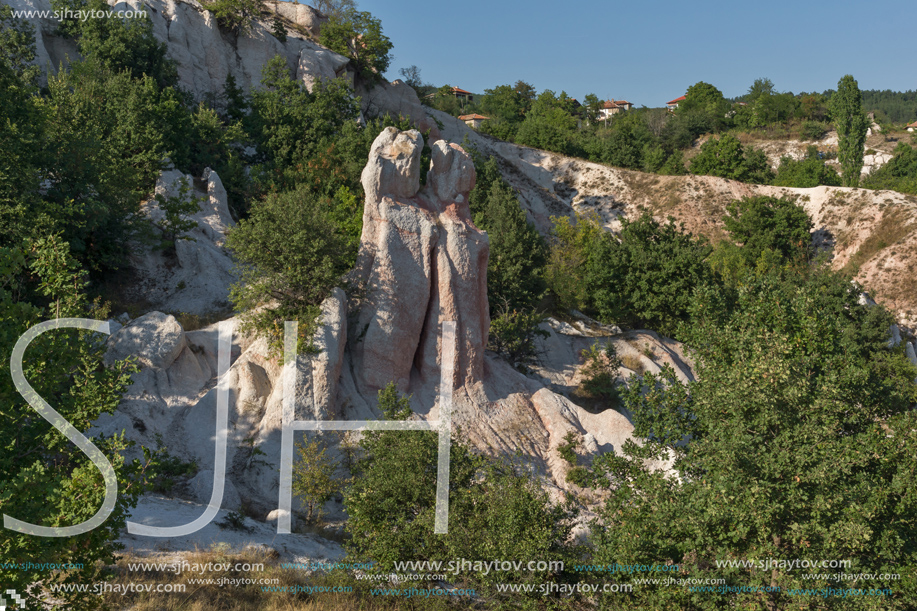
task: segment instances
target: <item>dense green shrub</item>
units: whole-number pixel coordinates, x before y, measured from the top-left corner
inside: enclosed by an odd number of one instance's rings
[[[429,432],[386,431],[365,433],[361,445],[366,455],[356,464],[354,482],[345,492],[345,504],[349,517],[346,528],[351,535],[347,548],[351,557],[360,562],[373,561],[372,573],[391,574],[397,561],[442,561],[445,569],[450,560],[463,559],[474,561],[495,559],[544,560],[572,559],[572,547],[567,544],[575,515],[566,507],[552,505],[543,489],[520,466],[472,454],[454,435],[450,450],[448,535],[434,534],[437,469],[437,438]],[[557,579],[551,571],[480,572],[456,570],[449,577],[457,586],[476,588],[497,583],[541,583]],[[410,414],[407,400],[399,397],[392,384],[379,392],[379,410],[402,420]],[[493,593],[496,600],[507,602],[506,594]],[[512,593],[517,602],[520,594]]]
[[[240,281],[231,288],[230,297],[237,310],[243,313],[243,328],[256,331],[267,336],[276,351],[282,348],[284,321],[299,320],[300,349],[309,349],[315,320],[320,311],[319,306],[334,288],[342,283],[342,276],[353,266],[358,245],[338,227],[326,203],[300,187],[293,191],[271,194],[253,205],[250,217],[242,221],[228,233],[227,246],[239,260]]]
[[[812,222],[805,210],[788,199],[780,199],[768,196],[754,196],[736,200],[727,205],[727,214],[723,219],[726,228],[733,240],[742,244],[742,254],[748,262],[756,262],[765,251],[773,251],[784,261],[807,261],[810,254]]]
[[[865,187],[872,189],[889,189],[917,195],[917,148],[914,148],[903,142],[899,142],[895,149],[891,160],[865,177],[863,183]]]
[[[565,312],[572,309],[585,310],[591,306],[591,300],[586,284],[586,265],[591,253],[597,250],[600,244],[613,239],[605,230],[596,216],[585,216],[577,214],[573,221],[568,217],[551,217],[554,224],[550,238],[550,252],[545,271],[545,279],[559,309]]]
[[[739,290],[736,301],[712,287],[698,294],[685,338],[693,348],[698,381],[683,385],[672,371],[646,376],[625,391],[625,404],[634,415],[635,433],[649,440],[642,447],[627,441],[621,455],[607,453],[592,463],[593,484],[607,490],[610,497],[592,533],[596,547],[591,563],[606,564],[624,557],[635,563],[673,563],[696,579],[723,579],[728,586],[775,587],[770,593],[691,592],[689,588],[634,588],[630,603],[636,608],[720,609],[731,606],[784,608],[799,600],[787,591],[792,588],[860,588],[850,577],[805,579],[799,572],[780,567],[764,571],[736,565],[719,568],[717,562],[736,558],[753,562],[785,557],[846,558],[856,567],[843,573],[894,572],[902,574],[893,596],[858,598],[856,609],[904,609],[914,606],[917,528],[909,517],[917,508],[910,483],[917,474],[912,456],[917,449],[914,368],[900,351],[886,348],[890,313],[858,304],[859,290],[846,279],[825,270],[806,279],[765,276]],[[675,477],[647,467],[647,458],[674,458]],[[818,600],[827,609],[852,609],[841,596]]]
[[[90,519],[102,505],[105,488],[102,475],[91,461],[30,407],[15,388],[10,368],[12,349],[21,335],[35,324],[55,317],[106,317],[108,312],[89,303],[85,295],[86,273],[70,254],[68,245],[55,235],[14,247],[0,249],[0,435],[0,513],[30,523],[45,526],[72,526]],[[43,537],[27,535],[7,528],[0,530],[0,552],[8,563],[32,563],[34,570],[2,570],[4,588],[15,588],[26,600],[27,608],[41,608],[48,583],[90,583],[104,580],[104,565],[114,562],[115,542],[146,484],[139,463],[127,464],[121,453],[128,445],[121,435],[104,439],[98,435],[92,440],[113,467],[119,492],[113,513],[103,524],[89,532],[71,537]],[[128,362],[120,362],[109,368],[102,367],[105,345],[86,332],[66,329],[46,332],[31,343],[23,360],[25,377],[38,394],[78,431],[85,433],[100,414],[113,412],[131,381],[130,373],[136,369]],[[55,592],[58,604],[73,609],[94,609],[100,602],[93,592]],[[43,563],[80,564],[81,570],[50,572],[36,567]]]
[[[490,247],[487,274],[488,297],[493,315],[500,307],[527,310],[534,308],[543,295],[546,287],[543,277],[547,254],[545,241],[532,224],[527,221],[526,216],[512,187],[502,179],[495,159],[491,157],[485,163],[477,159],[478,178],[475,187],[469,195],[469,203],[475,225],[488,232]]]
[[[656,222],[649,213],[634,221],[623,220],[619,243],[613,239],[601,239],[586,254],[585,287],[590,305],[602,321],[644,326],[669,335],[675,334],[680,323],[686,320],[691,296],[696,288],[716,282],[715,275],[705,260],[712,250],[705,240],[685,233],[671,220],[664,224]]]
[[[523,372],[527,372],[530,365],[534,364],[538,357],[536,337],[546,338],[550,334],[539,327],[544,319],[543,315],[534,311],[528,311],[510,310],[506,307],[497,310],[497,314],[491,319],[488,340],[488,348],[504,358],[517,369]]]
[[[151,77],[159,87],[174,87],[178,81],[177,64],[166,56],[166,44],[154,38],[150,17],[122,19],[112,15],[98,18],[80,19],[75,17],[62,20],[60,28],[64,33],[77,39],[81,55],[96,61],[113,72],[129,71],[133,78]],[[113,9],[103,0],[52,0],[52,7],[59,11],[97,11],[105,14]]]
[[[771,183],[778,186],[806,188],[823,185],[832,186],[841,186],[840,177],[834,169],[826,165],[820,158],[816,147],[810,145],[804,158],[800,160],[795,160],[788,156],[782,157],[775,177]]]
[[[347,8],[332,14],[327,22],[321,26],[320,40],[323,45],[340,54],[351,58],[359,74],[365,79],[372,82],[381,80],[391,61],[390,53],[392,46],[390,39],[383,33],[381,21],[368,12],[357,11],[353,8]]]
[[[800,128],[800,135],[803,139],[810,140],[821,140],[831,127],[827,124],[819,121],[808,120],[803,122]]]
[[[692,161],[690,168],[692,173],[697,174],[715,176],[746,182],[752,182],[766,184],[772,179],[773,175],[769,168],[766,156],[762,151],[754,149],[746,151],[742,146],[738,139],[730,134],[726,134],[720,138],[712,137],[701,146],[700,152]]]

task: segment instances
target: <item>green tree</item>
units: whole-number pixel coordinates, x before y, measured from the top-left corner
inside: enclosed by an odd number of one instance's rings
[[[730,104],[725,99],[721,91],[711,84],[701,81],[689,87],[685,95],[686,99],[680,103],[676,113],[684,120],[692,120],[700,122],[703,126],[709,128],[702,131],[697,128],[691,130],[696,136],[708,131],[721,131],[727,124],[726,115],[730,109]]]
[[[469,196],[469,203],[475,225],[488,232],[490,247],[487,272],[488,295],[492,315],[500,307],[527,310],[534,308],[543,295],[546,287],[543,277],[543,271],[547,257],[547,248],[544,240],[527,218],[512,187],[502,179],[495,159],[491,156],[486,162],[476,159],[478,178],[475,188]]]
[[[162,217],[153,223],[162,235],[161,247],[171,252],[175,251],[176,245],[179,240],[195,240],[186,233],[198,226],[197,221],[188,217],[199,212],[202,199],[194,195],[193,189],[184,176],[179,182],[176,195],[169,195],[162,193],[157,193],[154,198],[159,209],[162,213]]]
[[[359,102],[353,98],[351,90],[343,80],[322,81],[316,84],[311,93],[299,82],[292,79],[285,59],[277,55],[264,66],[262,74],[262,88],[252,94],[250,115],[247,119],[248,129],[257,143],[257,149],[264,163],[252,173],[265,189],[290,189],[308,180],[310,162],[317,161],[343,136],[356,128],[355,123],[359,115]]]
[[[904,193],[917,194],[917,149],[913,148],[906,143],[900,141],[894,150],[893,158],[884,165],[866,176],[864,180],[864,186],[871,189],[893,189]]]
[[[380,20],[373,17],[371,13],[358,11],[353,8],[347,8],[331,15],[329,21],[321,26],[320,42],[330,49],[352,59],[359,74],[365,79],[372,82],[381,80],[383,73],[388,69],[391,59],[390,53],[392,46],[390,39],[384,35]]]
[[[719,138],[711,137],[701,147],[700,153],[691,161],[690,171],[695,174],[716,176],[746,182],[768,183],[773,176],[769,168],[766,156],[761,151],[753,149],[746,151],[736,137],[730,134],[726,134]]]
[[[259,17],[264,8],[264,0],[216,0],[204,3],[203,7],[213,13],[220,27],[230,32],[236,36],[244,35],[251,31],[253,20]]]
[[[161,88],[175,86],[178,81],[177,64],[166,56],[167,45],[154,37],[152,30],[152,23],[147,15],[142,18],[123,19],[113,15],[98,18],[84,19],[73,17],[60,22],[63,32],[77,39],[81,55],[94,60],[115,73],[128,70],[133,78],[151,77]],[[53,0],[52,7],[59,11],[95,11],[106,13],[112,9],[104,0]]]
[[[574,219],[567,217],[552,217],[553,225],[550,238],[550,250],[545,272],[545,279],[558,308],[563,311],[588,309],[591,304],[590,296],[586,287],[586,265],[591,253],[597,250],[602,243],[610,239],[596,215],[588,216],[577,214]]]
[[[855,187],[859,185],[864,153],[864,148],[868,126],[868,121],[862,106],[861,94],[856,81],[851,75],[846,75],[839,81],[837,92],[830,98],[829,107],[833,122],[838,135],[838,159],[841,166],[841,175],[844,186]]]
[[[625,558],[634,563],[679,564],[681,573],[696,579],[724,579],[727,586],[768,586],[772,592],[694,592],[688,588],[635,588],[628,604],[636,608],[673,609],[791,609],[801,604],[790,589],[859,588],[848,576],[819,576],[807,581],[799,570],[762,565],[768,559],[809,558],[851,560],[847,574],[893,572],[902,574],[893,596],[819,597],[819,609],[906,609],[914,606],[917,529],[910,517],[917,508],[912,483],[917,471],[912,455],[917,449],[917,413],[910,408],[915,399],[914,369],[901,350],[887,348],[889,312],[858,304],[859,289],[844,278],[825,270],[808,278],[763,276],[731,297],[712,287],[699,293],[692,307],[693,324],[685,338],[694,347],[697,381],[682,385],[670,369],[661,375],[649,374],[629,386],[623,399],[634,416],[635,434],[648,440],[642,447],[627,441],[622,456],[607,453],[593,463],[593,482],[611,494],[593,533],[596,548],[591,563],[602,564]],[[673,474],[646,467],[652,457],[674,459]],[[749,565],[716,566],[718,561],[749,561]]]
[[[837,186],[841,184],[840,177],[834,169],[826,165],[818,156],[818,151],[816,147],[810,145],[804,158],[798,161],[788,156],[782,157],[775,177],[771,184],[782,186],[804,188],[816,187],[820,185]]]
[[[306,508],[307,514],[306,518],[307,522],[312,523],[320,517],[323,505],[327,502],[340,490],[342,482],[333,475],[340,464],[328,455],[328,448],[322,445],[319,439],[310,440],[306,439],[301,443],[297,443],[298,459],[293,469],[292,494],[301,499]]]
[[[357,6],[356,2],[353,0],[313,0],[312,5],[319,11],[328,16],[336,16],[348,10],[355,10]]]
[[[529,367],[537,361],[538,357],[536,342],[537,337],[547,338],[550,334],[539,327],[544,320],[544,315],[534,311],[521,311],[504,306],[499,308],[495,308],[496,312],[492,319],[490,324],[487,348],[506,359],[511,365],[520,371],[525,372],[529,371]]]
[[[107,316],[105,309],[91,309],[83,293],[86,274],[70,254],[68,244],[54,235],[20,247],[0,248],[0,439],[0,513],[42,526],[67,526],[79,524],[93,516],[102,504],[105,488],[102,475],[92,462],[32,409],[15,389],[9,367],[14,344],[26,330],[49,317]],[[98,582],[106,580],[104,565],[113,563],[116,540],[124,528],[128,513],[146,486],[144,468],[137,462],[126,464],[121,452],[129,446],[122,435],[111,437],[94,436],[92,440],[114,467],[119,492],[113,514],[100,526],[79,536],[50,538],[27,535],[8,529],[0,529],[0,554],[10,563],[80,563],[83,569],[59,572],[3,569],[0,573],[5,588],[13,588],[26,598],[26,608],[41,608],[48,585]],[[122,361],[107,369],[102,364],[105,345],[89,332],[62,329],[45,333],[30,344],[23,360],[25,377],[38,394],[79,431],[85,433],[100,414],[113,412],[131,381],[132,365]],[[96,594],[60,591],[53,595],[67,609],[94,609],[100,602]]]
[[[533,103],[524,120],[519,127],[516,137],[518,143],[537,148],[567,154],[577,123],[573,110],[572,100],[563,92],[558,97],[553,91],[544,90]]]
[[[242,221],[228,233],[227,246],[239,260],[239,281],[231,288],[230,297],[236,309],[242,313],[243,328],[254,330],[268,337],[274,350],[281,350],[284,321],[299,320],[300,349],[308,349],[315,321],[320,312],[319,306],[332,290],[343,282],[342,276],[351,268],[355,254],[355,246],[336,224],[329,210],[322,201],[304,189],[300,188],[294,191],[272,194],[253,205],[250,217]]]
[[[806,262],[810,255],[812,222],[805,210],[788,199],[780,199],[768,196],[754,196],[736,200],[727,205],[727,213],[723,220],[726,228],[733,240],[741,244],[744,257],[750,262],[756,262],[764,251],[774,251],[783,261],[797,261]]]
[[[34,222],[31,217],[38,198],[42,161],[41,155],[45,116],[44,109],[36,95],[35,72],[29,68],[34,57],[34,34],[26,21],[12,18],[12,8],[0,5],[0,97],[4,101],[0,106],[0,139],[4,144],[0,148],[0,246],[19,246],[23,238],[31,233]]]
[[[572,559],[572,547],[567,544],[573,523],[574,513],[566,505],[552,505],[542,487],[518,465],[475,455],[454,435],[450,450],[449,501],[449,533],[444,535],[433,534],[437,469],[437,442],[435,434],[418,431],[365,432],[361,445],[365,455],[357,464],[353,483],[345,491],[345,504],[349,517],[346,527],[351,536],[347,544],[348,552],[353,559],[372,559],[375,563],[371,571],[378,574],[391,573],[396,561],[444,561],[461,558],[473,561],[498,558],[533,560]],[[458,586],[479,589],[501,582],[534,584],[557,580],[558,576],[547,570],[528,572],[470,572],[456,570],[452,578]],[[411,414],[407,398],[400,398],[391,384],[379,392],[379,409],[391,417],[404,420]],[[508,595],[491,590],[486,593],[504,604],[513,602]]]
[[[620,242],[610,239],[600,239],[586,254],[584,285],[591,308],[602,321],[644,326],[669,335],[677,334],[679,323],[687,320],[691,296],[696,288],[717,283],[713,272],[705,260],[712,250],[705,239],[686,234],[670,220],[664,224],[655,221],[649,213],[645,213],[635,221],[622,220]]]

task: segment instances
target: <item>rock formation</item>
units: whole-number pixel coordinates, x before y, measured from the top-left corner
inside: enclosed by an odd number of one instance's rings
[[[287,42],[281,42],[271,34],[271,23],[255,20],[247,34],[232,38],[220,31],[214,15],[195,0],[109,0],[109,5],[116,11],[146,11],[151,20],[155,37],[167,44],[169,56],[178,62],[179,86],[201,100],[223,90],[228,76],[232,75],[239,86],[246,90],[260,83],[262,67],[277,54],[286,60],[292,74],[310,89],[316,80],[347,75],[349,59],[331,51],[308,39],[315,37],[326,18],[310,6],[289,2],[276,2],[277,12],[300,30],[289,28]],[[75,43],[57,34],[58,21],[52,17],[30,17],[36,36],[36,62],[41,68],[56,71],[59,65],[79,57]],[[52,12],[50,0],[2,0],[16,10]]]
[[[372,393],[394,380],[402,391],[409,391],[412,372],[424,381],[439,380],[440,329],[442,321],[456,321],[459,342],[455,372],[459,386],[482,377],[483,357],[489,324],[486,290],[486,274],[489,245],[487,236],[471,223],[467,197],[475,182],[474,167],[468,155],[459,146],[439,141],[433,145],[432,162],[425,187],[420,190],[420,154],[424,142],[418,131],[400,132],[391,126],[375,139],[362,178],[366,199],[357,276],[364,282],[367,295],[358,320],[361,336],[353,351],[361,391]]]
[[[431,166],[424,186],[419,184],[422,135],[388,128],[375,140],[362,178],[365,190],[364,226],[355,278],[364,282],[359,301],[351,305],[339,288],[322,305],[322,316],[313,339],[319,353],[297,357],[294,410],[296,420],[372,420],[381,416],[375,403],[378,389],[393,381],[410,394],[415,418],[438,419],[444,320],[457,322],[457,346],[452,384],[454,436],[479,451],[495,456],[521,453],[557,498],[569,485],[564,478],[569,467],[556,451],[570,430],[583,435],[594,452],[616,451],[631,435],[632,425],[618,412],[589,413],[562,395],[569,381],[560,372],[578,369],[580,344],[590,341],[573,327],[552,333],[552,356],[539,377],[526,377],[485,349],[489,324],[486,285],[489,238],[470,221],[467,196],[474,184],[474,167],[462,147],[441,140],[433,144]],[[153,311],[118,330],[109,340],[109,359],[138,355],[142,368],[115,414],[98,419],[95,429],[108,435],[124,430],[129,438],[152,448],[160,438],[171,454],[196,463],[200,472],[176,490],[189,500],[206,504],[213,479],[217,384],[217,325],[185,333],[174,317]],[[234,335],[228,372],[229,420],[225,508],[245,510],[266,520],[277,515],[283,391],[281,364],[263,339]],[[682,361],[677,343],[647,335],[662,359],[690,378],[690,367]],[[203,233],[220,214],[218,208],[204,208],[197,220]],[[220,201],[217,179],[211,174],[210,192]],[[163,177],[164,190],[181,175]],[[171,525],[165,516],[157,524]]]

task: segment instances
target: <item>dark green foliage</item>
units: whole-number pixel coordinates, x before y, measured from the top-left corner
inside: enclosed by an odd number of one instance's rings
[[[797,116],[800,105],[800,101],[791,93],[780,93],[775,91],[773,83],[769,79],[764,78],[756,80],[742,99],[746,105],[738,107],[734,119],[735,125],[748,129],[761,128],[771,125],[782,124]]]
[[[830,128],[828,124],[818,121],[807,120],[802,123],[800,130],[800,135],[803,139],[810,140],[819,140],[824,137]]]
[[[692,160],[690,168],[692,173],[697,174],[716,176],[746,182],[754,182],[762,184],[766,184],[772,179],[773,175],[769,168],[766,156],[762,151],[754,149],[746,151],[742,146],[738,139],[730,134],[726,134],[720,138],[712,137],[703,144],[699,154]]]
[[[263,0],[217,0],[204,3],[204,7],[213,13],[220,27],[237,36],[248,33],[251,29],[252,20],[260,16],[263,9]]]
[[[603,321],[645,326],[668,335],[675,334],[680,323],[686,320],[691,296],[696,288],[715,282],[715,275],[705,260],[712,250],[705,240],[681,232],[672,220],[662,225],[646,213],[634,222],[623,220],[619,242],[609,237],[600,238],[594,247],[586,252],[585,286],[591,307]]]
[[[910,90],[903,92],[896,92],[888,90],[861,90],[861,97],[864,110],[869,111],[876,111],[884,115],[890,121],[894,123],[909,123],[917,120],[917,90]]]
[[[284,321],[298,320],[300,324],[300,349],[307,349],[320,304],[333,288],[341,284],[343,275],[352,267],[356,254],[356,243],[339,228],[325,203],[303,188],[292,191],[272,194],[253,205],[250,218],[241,221],[228,235],[227,246],[239,260],[240,281],[232,287],[230,297],[237,310],[243,314],[245,328],[255,330],[269,337],[274,348],[280,350],[282,343]],[[256,311],[252,310],[262,305],[266,307]]]
[[[783,261],[808,262],[811,246],[811,231],[813,224],[804,209],[789,200],[766,196],[745,197],[727,205],[727,213],[723,220],[727,230],[734,241],[742,244],[742,256],[751,264],[755,264],[766,250],[773,252]]]
[[[820,158],[816,147],[810,145],[804,158],[800,160],[795,160],[788,156],[782,157],[776,176],[771,184],[790,187],[807,188],[823,185],[832,186],[841,186],[840,177],[834,169],[828,166]]]
[[[553,224],[548,263],[545,270],[545,278],[557,306],[562,312],[574,309],[585,310],[590,308],[592,300],[586,284],[587,264],[591,254],[604,247],[605,242],[614,239],[608,235],[596,216],[577,215],[572,221],[569,217],[552,217]]]
[[[617,379],[622,363],[618,357],[613,344],[608,342],[603,345],[596,343],[589,348],[582,351],[581,355],[583,366],[580,371],[583,377],[581,387],[590,398],[602,400],[608,402],[615,402],[618,397]]]
[[[166,44],[157,40],[152,33],[152,23],[148,17],[127,19],[112,16],[81,20],[76,18],[66,19],[60,23],[63,32],[77,39],[81,55],[93,59],[113,72],[129,71],[133,78],[150,77],[161,87],[176,86],[178,79],[176,63],[166,56]],[[60,11],[92,11],[107,12],[113,9],[103,0],[53,0],[52,7]]]
[[[871,189],[889,189],[917,195],[917,150],[903,142],[899,142],[894,151],[894,155],[890,161],[881,167],[873,171],[864,178],[864,186]]]
[[[912,482],[917,474],[912,456],[917,449],[917,413],[910,408],[915,399],[914,370],[900,350],[890,351],[885,345],[892,316],[880,308],[858,305],[859,289],[832,272],[820,271],[807,279],[764,276],[739,290],[735,301],[711,287],[699,293],[692,309],[693,324],[684,336],[695,349],[698,381],[683,386],[671,371],[642,378],[646,394],[634,383],[624,396],[640,435],[650,435],[647,445],[624,444],[625,458],[608,453],[592,465],[593,483],[609,490],[610,498],[593,533],[597,550],[591,562],[603,565],[624,558],[639,564],[674,562],[696,579],[724,578],[729,586],[778,586],[782,589],[768,594],[692,592],[687,588],[634,588],[628,603],[635,608],[673,609],[788,608],[802,597],[789,596],[788,588],[859,588],[850,578],[802,580],[802,570],[716,567],[715,560],[761,560],[781,558],[840,558],[853,560],[852,568],[828,573],[901,572],[892,597],[818,598],[820,609],[905,609],[914,606],[917,529],[911,517],[917,508]],[[664,454],[674,457],[678,478],[647,470],[643,459]],[[691,435],[686,446],[676,443]]]
[[[510,141],[514,140],[518,127],[524,119],[532,103],[532,99],[526,96],[522,88],[508,85],[503,85],[490,89],[485,89],[485,94],[480,104],[480,112],[491,119],[482,125],[481,130],[501,139]]]
[[[44,204],[31,212],[35,231],[63,232],[76,256],[92,268],[114,267],[123,263],[124,244],[133,231],[132,224],[143,197],[151,191],[164,159],[173,153],[168,140],[188,117],[172,89],[160,90],[152,78],[133,79],[125,72],[116,74],[89,61],[72,67],[72,71],[49,77],[47,98],[42,101],[46,117],[45,161],[50,169]]]
[[[322,25],[320,39],[322,44],[332,50],[352,59],[359,74],[368,81],[379,81],[389,65],[391,60],[390,52],[392,47],[390,39],[383,34],[380,20],[372,16],[371,13],[358,11],[353,8],[347,8],[331,15],[329,21]]]
[[[516,141],[520,144],[567,154],[571,151],[571,138],[577,125],[572,101],[563,91],[558,97],[553,91],[545,90],[535,99],[527,113],[525,119],[519,126],[516,136]]]
[[[287,38],[287,33],[286,28],[282,20],[276,13],[272,20],[272,24],[271,31],[272,35],[276,38],[281,42],[286,42]]]
[[[829,102],[829,107],[838,136],[838,160],[841,166],[842,181],[844,186],[855,187],[859,185],[861,168],[863,164],[864,146],[869,122],[862,108],[861,95],[855,79],[850,75],[846,75],[838,82],[838,91],[833,94]]]
[[[34,35],[24,20],[13,20],[11,8],[0,5],[0,97],[3,101],[0,105],[0,157],[0,246],[16,244],[30,231],[30,208],[34,205],[40,180],[41,152],[41,141],[44,124],[43,108],[34,94],[38,91],[34,84],[35,72],[27,68],[34,57]]]
[[[676,113],[685,123],[689,130],[695,137],[704,133],[722,131],[728,124],[726,116],[730,109],[730,105],[721,92],[714,86],[702,81],[690,86],[686,93],[686,99],[680,103]]]
[[[485,162],[476,159],[477,180],[475,188],[468,197],[474,224],[489,233],[490,253],[488,261],[488,296],[492,315],[500,308],[528,310],[534,308],[542,296],[546,287],[542,276],[547,254],[545,242],[533,225],[529,223],[514,191],[501,177],[496,160],[492,157]]]
[[[188,217],[200,211],[201,200],[194,195],[192,185],[183,177],[179,182],[177,195],[170,196],[160,193],[155,194],[155,200],[159,209],[163,212],[163,218],[154,225],[160,231],[162,239],[160,247],[174,253],[177,240],[194,240],[185,233],[197,227],[197,221]]]
[[[454,434],[450,452],[449,509],[449,533],[444,535],[433,534],[437,467],[437,438],[429,432],[388,431],[366,433],[361,444],[366,456],[356,464],[354,483],[345,491],[345,504],[349,517],[346,528],[352,536],[347,546],[351,557],[360,561],[374,560],[374,573],[391,573],[396,561],[442,561],[445,571],[450,560],[465,559],[472,561],[497,559],[532,560],[572,559],[572,551],[566,542],[571,530],[574,515],[566,506],[552,506],[543,490],[521,466],[473,455]],[[479,573],[458,569],[450,577],[458,587],[481,588],[496,583],[541,583],[558,578],[549,571]],[[387,413],[404,412],[407,404],[391,386],[380,391],[380,410]],[[499,601],[512,602],[505,594],[494,594]],[[517,604],[520,594],[511,594]]]
[[[71,526],[91,518],[101,506],[105,488],[100,471],[84,455],[35,412],[15,390],[10,370],[11,350],[24,331],[50,316],[107,316],[106,310],[89,306],[83,293],[86,274],[70,255],[67,244],[54,235],[19,247],[0,248],[0,429],[3,448],[0,454],[0,513],[34,524],[49,526]],[[57,574],[36,569],[27,571],[2,570],[3,588],[14,588],[27,599],[27,608],[40,608],[44,586],[51,582],[88,583],[105,580],[99,562],[112,563],[116,539],[124,527],[128,509],[134,505],[146,484],[140,464],[127,465],[119,452],[128,446],[122,436],[93,440],[114,467],[120,490],[115,510],[105,523],[91,532],[73,537],[48,538],[24,535],[9,529],[0,529],[0,553],[9,563],[82,563],[83,569]],[[133,366],[123,361],[108,369],[102,367],[104,344],[86,332],[51,330],[32,342],[23,359],[25,378],[44,399],[79,431],[84,432],[100,414],[113,412],[130,382]],[[99,600],[93,593],[61,593],[54,595],[65,608],[97,608]]]
[[[546,338],[550,334],[538,327],[545,320],[543,315],[533,311],[508,310],[504,308],[491,320],[488,339],[488,348],[506,359],[509,363],[522,372],[528,371],[529,366],[537,360],[538,353],[535,342],[536,337]]]
[[[264,162],[262,167],[254,172],[266,190],[290,189],[303,182],[309,182],[307,175],[322,169],[308,165],[325,161],[319,154],[326,152],[344,132],[348,123],[353,130],[359,114],[359,102],[352,97],[350,88],[341,80],[318,82],[311,93],[299,82],[291,78],[289,66],[281,56],[275,56],[263,69],[262,88],[253,92],[251,103],[252,112],[248,119],[249,131],[258,143],[258,151]]]

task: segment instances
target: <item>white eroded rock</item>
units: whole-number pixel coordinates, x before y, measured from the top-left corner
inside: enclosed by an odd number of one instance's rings
[[[131,356],[136,357],[139,364],[144,367],[159,369],[169,368],[185,347],[185,338],[183,329],[173,316],[154,311],[136,319],[121,329],[108,340],[108,350],[106,354],[106,362],[111,362]]]

